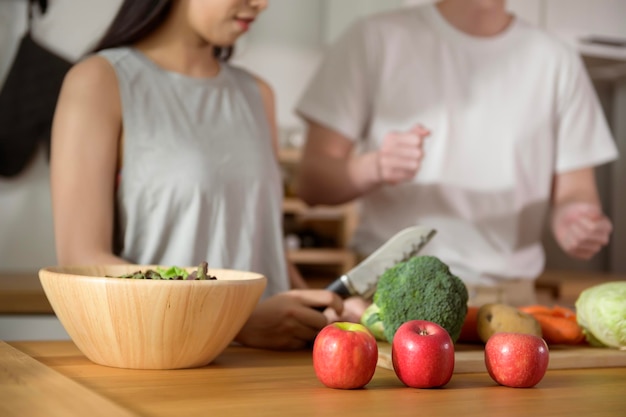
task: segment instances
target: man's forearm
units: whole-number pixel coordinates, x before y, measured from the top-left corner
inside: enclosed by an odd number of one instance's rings
[[[304,160],[300,166],[300,170],[296,186],[297,195],[310,205],[323,204],[343,204],[351,201],[379,186],[380,182],[379,175],[377,171],[376,154],[372,152],[352,157],[347,160],[339,158],[325,157],[312,157]]]

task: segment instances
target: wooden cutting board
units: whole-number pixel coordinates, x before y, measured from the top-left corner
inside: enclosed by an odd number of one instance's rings
[[[615,349],[580,346],[559,346],[550,346],[549,369],[603,368],[608,367],[626,367],[626,352]],[[455,347],[455,364],[454,373],[473,373],[486,372],[484,360],[484,347],[480,345],[466,345],[460,344]],[[378,366],[387,369],[393,370],[391,355],[391,344],[379,342]]]

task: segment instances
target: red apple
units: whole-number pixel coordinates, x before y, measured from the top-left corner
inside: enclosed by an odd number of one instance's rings
[[[336,322],[328,325],[319,332],[314,342],[313,349],[313,365],[317,377],[326,387],[341,389],[354,389],[364,387],[373,377],[378,362],[378,349],[376,339],[365,326],[357,323],[343,322]]]
[[[540,337],[528,334],[500,332],[493,335],[488,339],[485,348],[485,362],[488,372],[492,379],[501,385],[518,388],[524,388],[533,387],[542,380],[548,367],[549,359],[549,350],[545,341]]]
[[[455,359],[453,342],[448,332],[438,324],[430,321],[422,320],[410,320],[400,326],[393,337],[392,346],[392,360],[393,368],[397,376],[405,385],[415,388],[428,388],[441,387],[448,383],[453,374]]]

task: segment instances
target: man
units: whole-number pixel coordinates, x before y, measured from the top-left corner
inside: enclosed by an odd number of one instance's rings
[[[356,22],[330,50],[296,108],[308,124],[308,136],[298,180],[298,195],[310,204],[339,204],[359,198],[361,204],[360,221],[353,240],[356,250],[365,256],[402,228],[419,223],[439,231],[422,253],[440,257],[468,286],[471,304],[502,302],[518,305],[534,303],[534,280],[544,269],[545,257],[540,234],[548,214],[556,240],[564,251],[574,258],[589,259],[608,243],[612,224],[603,213],[595,183],[594,166],[614,160],[618,154],[591,84],[578,54],[548,34],[507,13],[504,0],[444,0],[439,3],[381,14]]]

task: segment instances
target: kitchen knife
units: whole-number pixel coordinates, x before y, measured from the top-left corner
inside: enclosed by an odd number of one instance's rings
[[[325,288],[345,298],[356,295],[369,299],[374,295],[379,277],[388,269],[400,262],[405,261],[418,253],[432,238],[436,234],[436,230],[417,225],[406,228],[396,234],[365,259],[345,274],[338,278]]]

